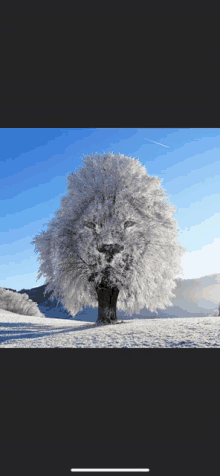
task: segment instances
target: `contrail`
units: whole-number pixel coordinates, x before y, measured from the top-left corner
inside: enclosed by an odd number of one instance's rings
[[[145,138],[145,140],[148,140],[152,142],[167,148],[171,148],[163,144],[149,139]]]

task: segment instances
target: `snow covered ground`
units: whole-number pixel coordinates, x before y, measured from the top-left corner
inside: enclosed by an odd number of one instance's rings
[[[9,312],[4,310],[0,310],[0,348],[37,348],[63,348],[67,347],[80,348],[149,348],[158,347],[162,348],[207,347],[220,347],[220,317],[165,318],[143,319],[126,319],[115,325],[98,325],[92,322],[50,318],[42,318],[31,316],[25,316]]]

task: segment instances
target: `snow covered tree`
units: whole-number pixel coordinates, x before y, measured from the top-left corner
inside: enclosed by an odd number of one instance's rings
[[[220,316],[220,302],[214,312],[213,316]]]
[[[46,317],[40,311],[36,302],[32,301],[26,293],[21,295],[14,290],[0,287],[0,308],[14,313],[23,315],[41,317]]]
[[[186,250],[178,241],[178,231],[177,220],[171,216],[177,211],[174,206],[164,201],[168,196],[161,187],[161,181],[158,177],[149,175],[145,167],[138,159],[120,154],[106,153],[101,155],[97,153],[85,156],[82,160],[84,165],[68,176],[67,196],[61,198],[61,208],[55,212],[55,217],[49,222],[47,231],[43,231],[30,243],[35,244],[35,252],[40,254],[40,266],[37,279],[44,275],[46,285],[45,292],[53,291],[51,298],[57,298],[73,317],[86,306],[98,307],[98,323],[117,323],[116,306],[129,316],[145,307],[153,312],[173,305],[170,299],[175,296],[172,291],[176,286],[175,278],[177,274],[182,273],[181,258]]]

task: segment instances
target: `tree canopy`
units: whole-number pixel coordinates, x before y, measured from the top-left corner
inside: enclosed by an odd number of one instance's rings
[[[176,286],[175,277],[182,272],[181,259],[186,249],[181,246],[178,240],[178,222],[173,216],[176,212],[175,206],[168,201],[168,197],[161,185],[161,179],[149,175],[145,166],[140,163],[139,159],[119,154],[107,153],[103,154],[95,153],[84,157],[82,166],[68,176],[67,196],[62,197],[60,209],[55,212],[55,217],[49,222],[47,231],[41,231],[32,242],[35,246],[35,250],[39,255],[40,266],[37,279],[44,275],[47,286],[44,292],[53,291],[52,298],[56,297],[73,316],[87,306],[98,307],[98,289],[103,283],[119,291],[117,299],[117,309],[125,311],[128,316],[146,307],[152,312],[172,305],[173,290]]]

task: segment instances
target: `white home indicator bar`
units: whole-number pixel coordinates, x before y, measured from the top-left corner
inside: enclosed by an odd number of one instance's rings
[[[149,472],[150,470],[148,468],[144,469],[111,469],[105,468],[107,469],[71,469],[72,472]]]

